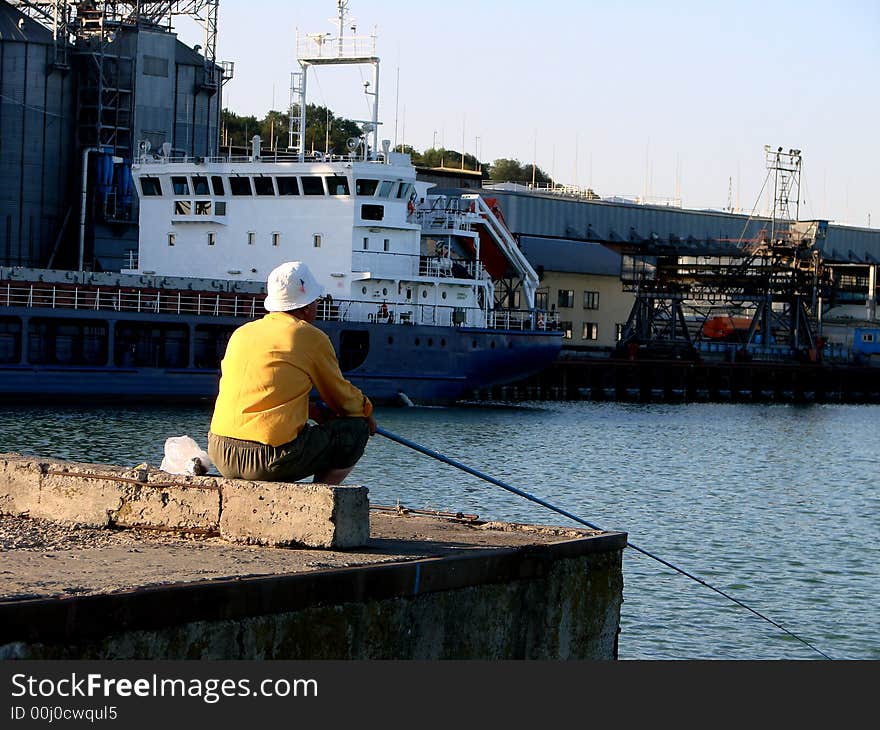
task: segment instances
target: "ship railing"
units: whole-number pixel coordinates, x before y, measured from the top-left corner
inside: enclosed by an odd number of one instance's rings
[[[360,273],[369,272],[373,278],[404,278],[418,275],[437,278],[482,279],[488,278],[481,262],[461,260],[442,255],[427,255],[407,254],[379,251],[353,250],[352,271]]]
[[[7,307],[25,307],[35,309],[63,309],[124,312],[163,315],[187,315],[252,319],[263,314],[263,295],[175,291],[110,289],[40,285],[15,285],[7,283],[2,298]],[[490,310],[486,312],[479,308],[449,305],[367,300],[338,300],[327,297],[319,303],[318,318],[323,321],[378,322],[448,326],[486,327],[492,329],[531,330],[558,330],[558,322],[553,314],[526,310]]]
[[[232,154],[231,151],[225,155],[203,157],[199,156],[143,157],[140,161],[145,164],[153,164],[157,163],[178,165],[207,163],[212,164],[244,164],[256,162],[271,163],[299,163],[298,153],[285,150],[273,150],[263,149],[260,156]],[[362,156],[354,154],[335,154],[316,151],[305,155],[304,163],[325,162],[358,162],[363,160]]]
[[[237,295],[222,293],[195,293],[179,291],[104,289],[97,287],[68,287],[30,284],[17,287],[8,282],[5,293],[5,302],[8,307],[21,306],[32,308],[88,310],[244,318],[253,318],[262,312],[262,295]]]

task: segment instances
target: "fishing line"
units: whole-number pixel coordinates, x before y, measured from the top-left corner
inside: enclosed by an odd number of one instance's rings
[[[381,428],[377,427],[376,432],[386,438],[472,475],[540,505],[589,528],[605,532],[602,528],[538,497],[510,485],[431,449]],[[808,647],[826,659],[832,658],[811,643],[745,603],[713,585],[651,552],[636,545],[628,540],[627,546],[715,592],[767,622]]]

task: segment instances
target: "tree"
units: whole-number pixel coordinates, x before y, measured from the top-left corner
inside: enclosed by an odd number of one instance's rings
[[[524,184],[530,184],[533,180],[533,167],[530,163],[524,165],[515,159],[501,158],[495,160],[490,167],[489,174],[490,179],[496,182],[514,182]],[[552,182],[551,178],[539,167],[534,167],[534,183],[548,183]]]

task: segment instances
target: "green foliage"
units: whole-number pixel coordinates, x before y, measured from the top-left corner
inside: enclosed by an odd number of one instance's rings
[[[261,136],[263,149],[286,150],[289,142],[289,113],[270,110],[262,120],[252,116],[240,116],[224,108],[222,117],[223,131],[221,140],[222,148],[248,148],[255,133]],[[306,109],[306,124],[305,147],[307,152],[317,151],[343,155],[349,153],[348,139],[362,137],[361,129],[356,122],[337,116],[326,107],[309,104]],[[490,165],[479,161],[472,154],[465,154],[463,168],[472,171],[479,170],[493,181],[530,184],[533,179],[533,165],[520,163],[517,159],[499,158]],[[462,154],[454,150],[433,147],[421,152],[408,145],[398,145],[394,150],[410,154],[413,164],[424,167],[462,169]],[[534,181],[538,183],[550,183],[552,178],[539,167],[534,169]],[[298,115],[300,111],[294,106],[294,114]]]
[[[533,182],[533,166],[529,164],[523,164],[515,159],[500,158],[494,161],[489,170],[490,179],[497,182],[514,182],[528,184]],[[551,183],[551,178],[539,167],[534,167],[534,183]]]

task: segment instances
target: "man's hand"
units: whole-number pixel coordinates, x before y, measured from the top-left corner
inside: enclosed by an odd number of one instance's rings
[[[367,417],[369,429],[369,433],[371,437],[375,435],[377,430],[377,423],[372,415]]]

